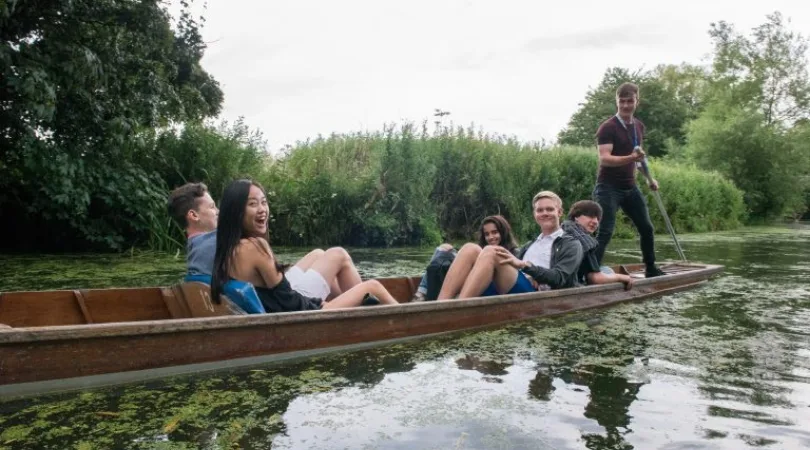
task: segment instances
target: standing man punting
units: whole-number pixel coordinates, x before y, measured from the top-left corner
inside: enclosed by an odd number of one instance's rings
[[[644,124],[633,116],[639,101],[639,87],[632,83],[623,83],[616,91],[617,114],[601,123],[597,133],[597,141],[599,156],[599,167],[597,181],[592,197],[602,208],[603,214],[597,237],[598,243],[597,257],[600,264],[614,231],[617,209],[621,208],[631,220],[639,233],[643,260],[646,266],[646,277],[652,277],[665,274],[655,265],[654,231],[645,199],[636,183],[636,165],[644,159],[645,155],[642,146],[646,130]],[[658,182],[652,178],[649,183],[650,190],[658,190]]]

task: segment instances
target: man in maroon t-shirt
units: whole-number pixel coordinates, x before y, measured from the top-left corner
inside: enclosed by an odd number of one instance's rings
[[[600,264],[614,231],[616,215],[616,210],[620,207],[631,220],[639,232],[642,252],[647,278],[664,274],[655,264],[654,231],[644,197],[636,184],[636,164],[644,159],[645,154],[642,149],[645,127],[641,121],[633,116],[638,104],[639,90],[637,85],[630,83],[623,83],[616,91],[617,114],[601,123],[596,135],[599,155],[599,168],[597,182],[593,194],[594,199],[604,210],[597,237],[598,242],[597,257]],[[648,185],[653,190],[658,190],[658,183],[653,178]]]

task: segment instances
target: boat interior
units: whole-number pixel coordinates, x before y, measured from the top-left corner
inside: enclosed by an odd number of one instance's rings
[[[89,289],[8,292],[0,293],[0,331],[26,327],[39,327],[191,318],[244,314],[228,300],[217,303],[211,302],[209,285],[198,282],[186,282],[167,287]],[[400,303],[408,303],[420,283],[420,277],[379,278],[379,280]],[[629,274],[635,278],[644,278],[643,264],[617,266],[613,268],[616,272]],[[695,270],[701,266],[671,264],[663,267],[667,274]]]

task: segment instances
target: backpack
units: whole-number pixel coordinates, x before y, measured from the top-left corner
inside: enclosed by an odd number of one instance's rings
[[[440,291],[449,268],[456,256],[454,252],[442,252],[433,259],[426,268],[427,290],[425,298],[427,301],[436,300]]]

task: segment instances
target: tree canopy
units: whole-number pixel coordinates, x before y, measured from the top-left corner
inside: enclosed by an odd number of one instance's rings
[[[2,225],[2,230],[32,236],[32,223],[59,222],[62,227],[45,226],[33,234],[49,242],[67,237],[80,242],[95,242],[115,248],[131,237],[134,230],[145,227],[156,217],[145,217],[164,196],[161,180],[134,164],[136,154],[151,153],[141,135],[175,122],[196,121],[219,114],[224,96],[217,81],[199,66],[204,47],[199,31],[200,21],[188,13],[190,5],[183,2],[183,11],[174,27],[166,7],[157,0],[45,0],[1,2],[0,10],[0,210],[15,217],[15,222]],[[132,216],[122,218],[122,210]]]

